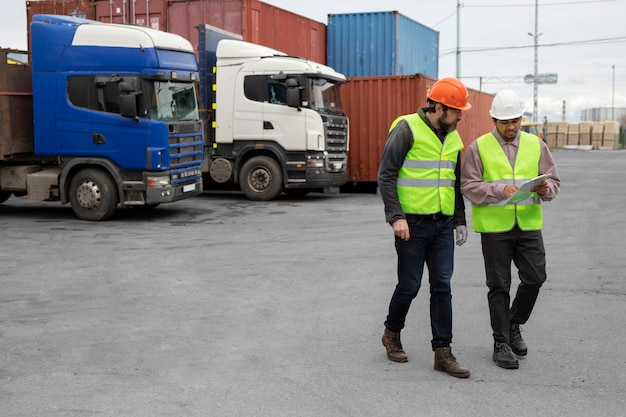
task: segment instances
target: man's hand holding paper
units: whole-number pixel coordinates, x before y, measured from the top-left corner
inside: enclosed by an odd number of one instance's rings
[[[531,192],[535,192],[541,196],[545,194],[548,190],[548,182],[544,180],[544,181],[535,187],[530,190]]]

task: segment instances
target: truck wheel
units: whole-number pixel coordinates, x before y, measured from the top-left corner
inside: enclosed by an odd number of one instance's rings
[[[9,199],[13,192],[0,190],[0,204],[1,204],[7,200],[8,199]]]
[[[89,168],[82,170],[75,174],[70,183],[70,198],[71,206],[76,216],[82,220],[95,221],[106,220],[112,216],[117,208],[118,200],[118,194],[115,184],[108,174],[99,169]]]
[[[256,156],[247,161],[242,167],[239,178],[240,188],[249,199],[259,201],[268,201],[277,198],[280,194],[283,187],[282,172],[278,163],[272,158],[265,156]]]

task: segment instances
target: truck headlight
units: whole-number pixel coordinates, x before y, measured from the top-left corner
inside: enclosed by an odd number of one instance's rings
[[[308,159],[307,162],[307,167],[310,168],[322,168],[325,166],[325,162],[324,159]]]
[[[164,186],[170,185],[170,181],[169,177],[165,176],[151,176],[147,177],[147,184],[149,187],[153,187]]]

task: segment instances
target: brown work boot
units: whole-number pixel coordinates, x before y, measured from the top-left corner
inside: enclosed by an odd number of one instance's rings
[[[434,369],[437,370],[446,372],[450,375],[459,378],[466,378],[470,376],[470,371],[463,367],[458,364],[455,357],[452,353],[450,347],[436,348],[435,350]]]
[[[392,332],[385,328],[384,334],[382,338],[382,345],[386,348],[387,354],[388,359],[398,362],[407,362],[408,358],[406,354],[403,349],[400,338],[400,332],[396,333]]]

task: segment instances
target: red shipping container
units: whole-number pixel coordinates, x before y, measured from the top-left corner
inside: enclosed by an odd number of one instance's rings
[[[198,34],[195,27],[204,22],[230,32],[242,35],[245,41],[267,46],[292,55],[309,59],[316,62],[326,63],[326,25],[274,6],[255,0],[169,0],[167,14],[167,31],[180,34],[188,39],[197,47]]]
[[[326,60],[326,25],[302,16],[257,0],[117,0],[113,2],[109,0],[43,0],[27,2],[27,22],[31,21],[32,15],[40,13],[70,15],[110,23],[130,23],[178,34],[190,41],[197,51],[199,35],[196,26],[205,23],[243,36],[243,40],[267,46],[291,55],[300,57],[324,64]]]
[[[350,149],[348,153],[348,183],[355,184],[369,182],[376,182],[379,165],[390,124],[399,116],[416,112],[418,108],[426,105],[427,90],[438,80],[418,74],[407,76],[392,76],[358,77],[350,78],[342,88],[343,107],[350,122]],[[479,136],[493,129],[493,122],[488,112],[494,95],[469,89],[469,98],[472,108],[468,111],[463,112],[463,119],[458,125],[458,131],[466,147]]]
[[[28,18],[27,21],[30,22],[31,18],[34,14],[51,14],[64,15],[89,19],[94,19],[94,0],[60,0],[53,1],[49,0],[37,1],[26,1],[27,14]]]
[[[30,35],[30,23],[34,14],[50,14],[65,15],[88,19],[95,20],[95,9],[93,0],[45,0],[41,1],[26,1],[27,21],[27,36],[28,50],[31,50]]]

